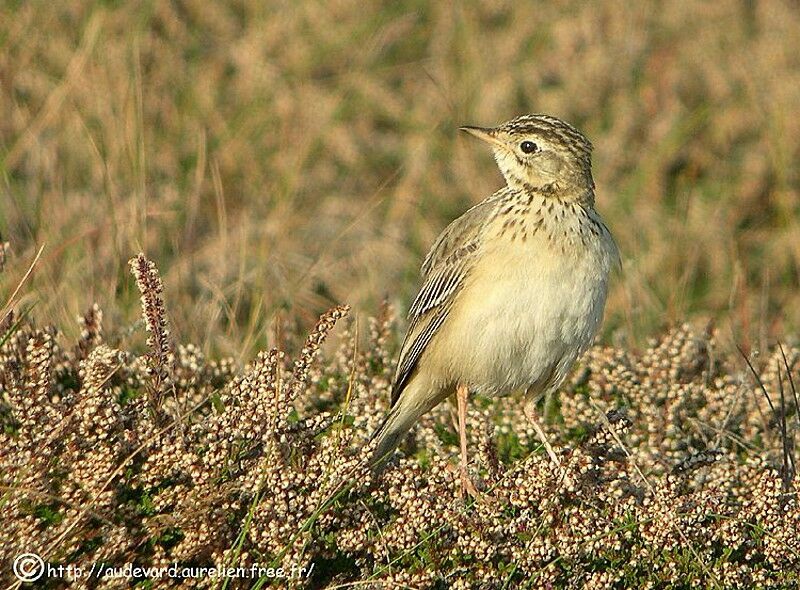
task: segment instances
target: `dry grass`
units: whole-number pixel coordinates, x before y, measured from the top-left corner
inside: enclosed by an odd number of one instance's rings
[[[262,353],[240,372],[231,361],[210,361],[193,346],[178,346],[173,354],[161,355],[168,337],[156,268],[141,255],[132,260],[150,336],[150,353],[137,357],[107,345],[100,311],[94,307],[82,320],[80,341],[65,349],[55,329],[38,329],[25,322],[0,329],[0,388],[4,393],[0,414],[0,500],[4,523],[0,531],[1,580],[12,582],[10,564],[19,553],[32,550],[50,562],[84,568],[134,563],[141,567],[200,566],[312,568],[310,578],[287,580],[258,579],[256,588],[271,584],[281,587],[467,588],[796,587],[800,580],[800,506],[793,460],[800,435],[796,387],[800,349],[778,350],[754,365],[752,379],[742,358],[721,352],[712,334],[698,335],[685,326],[672,330],[640,355],[613,348],[593,347],[550,411],[550,432],[565,468],[556,471],[540,448],[518,404],[475,399],[468,416],[475,476],[488,501],[476,504],[458,499],[459,475],[446,462],[458,453],[446,408],[440,406],[411,432],[398,459],[377,479],[369,468],[368,436],[385,412],[392,372],[390,344],[396,340],[390,309],[367,323],[367,347],[358,348],[357,324],[351,322],[329,357],[317,363],[323,341],[349,309],[338,307],[323,315],[293,362],[278,348]],[[77,587],[126,588],[125,579],[80,580]],[[140,577],[144,587],[178,587],[182,580]],[[226,580],[206,577],[189,581],[193,587],[225,588]],[[227,587],[250,587],[254,579],[238,579]],[[49,588],[67,585],[51,578]]]
[[[385,295],[402,310],[417,287],[417,266],[434,237],[457,214],[498,187],[501,181],[487,150],[456,133],[462,123],[492,124],[530,110],[557,114],[581,126],[597,145],[595,164],[600,207],[620,243],[626,266],[611,296],[606,332],[620,342],[641,344],[657,327],[695,317],[718,319],[725,333],[763,349],[769,336],[798,328],[800,236],[797,160],[800,155],[800,41],[798,8],[789,1],[737,2],[574,2],[365,3],[352,0],[266,3],[246,0],[213,3],[186,1],[141,3],[3,3],[0,12],[0,231],[21,263],[10,272],[19,272],[45,242],[43,260],[25,297],[38,303],[40,316],[65,326],[92,301],[99,301],[113,326],[124,326],[135,318],[136,292],[124,264],[134,251],[144,250],[162,269],[175,333],[205,350],[246,359],[271,342],[273,317],[284,309],[307,325],[328,306],[345,300],[357,310],[374,309]]]

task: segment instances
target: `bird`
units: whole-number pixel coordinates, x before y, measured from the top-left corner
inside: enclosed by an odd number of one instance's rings
[[[399,443],[420,417],[449,397],[456,397],[459,433],[461,494],[479,495],[468,474],[466,418],[469,393],[494,398],[525,390],[524,409],[553,462],[559,462],[536,417],[535,401],[559,388],[578,357],[590,346],[602,322],[612,269],[620,265],[620,254],[609,229],[595,208],[595,185],[592,174],[592,143],[570,123],[546,114],[522,115],[495,127],[464,126],[459,129],[489,144],[506,185],[452,221],[434,242],[421,267],[422,285],[408,311],[408,328],[400,350],[391,390],[391,407],[370,439],[373,449],[370,461],[376,470],[382,469]]]

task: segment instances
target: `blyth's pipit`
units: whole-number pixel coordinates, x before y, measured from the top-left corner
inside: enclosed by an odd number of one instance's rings
[[[476,492],[467,474],[465,418],[469,390],[487,396],[500,396],[524,388],[533,400],[559,387],[578,356],[590,345],[604,313],[610,271],[619,257],[613,238],[596,210],[591,163],[592,144],[580,131],[555,117],[539,114],[522,116],[494,128],[465,127],[461,129],[489,143],[507,185],[457,218],[438,237],[422,265],[423,284],[410,309],[408,330],[402,346],[393,385],[390,410],[375,435],[373,462],[380,466],[410,428],[424,414],[455,392],[457,398],[461,449],[461,479],[465,491]],[[553,461],[558,462],[532,412],[534,425]]]

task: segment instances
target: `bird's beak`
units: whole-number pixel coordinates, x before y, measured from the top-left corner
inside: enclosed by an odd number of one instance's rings
[[[468,133],[490,144],[502,147],[504,143],[496,136],[494,128],[485,128],[473,126],[461,126],[459,129]]]

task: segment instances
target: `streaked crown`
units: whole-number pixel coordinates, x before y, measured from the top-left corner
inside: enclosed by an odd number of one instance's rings
[[[494,128],[461,127],[466,131],[486,141],[492,145],[496,161],[508,184],[513,187],[542,187],[549,184],[568,192],[592,191],[594,187],[591,171],[591,155],[593,147],[590,141],[573,126],[555,117],[543,114],[522,115]]]

